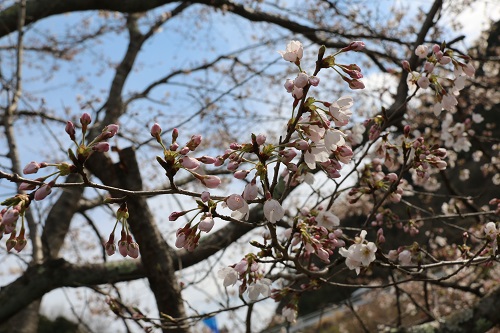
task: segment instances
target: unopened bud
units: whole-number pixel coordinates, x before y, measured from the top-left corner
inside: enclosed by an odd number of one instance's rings
[[[68,121],[65,128],[66,133],[70,136],[70,139],[74,141],[75,140],[75,136],[76,132],[74,124],[70,121]]]
[[[411,67],[408,61],[407,60],[403,60],[401,63],[404,70],[408,72],[411,72]]]
[[[404,130],[404,134],[405,138],[408,138],[411,130],[411,127],[409,125],[405,125]]]

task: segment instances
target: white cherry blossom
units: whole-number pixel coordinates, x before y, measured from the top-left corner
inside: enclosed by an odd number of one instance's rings
[[[286,49],[285,51],[278,51],[278,53],[280,53],[284,60],[292,62],[295,62],[303,57],[303,46],[301,42],[292,40],[292,41],[287,44]]]
[[[264,214],[267,220],[272,223],[275,223],[283,218],[284,216],[285,211],[278,201],[274,199],[269,199],[271,200],[267,200],[264,204]]]
[[[218,277],[224,279],[223,283],[224,287],[232,286],[233,285],[237,282],[238,278],[238,274],[236,270],[234,268],[230,267],[224,267],[218,271]]]
[[[247,290],[248,292],[248,297],[252,300],[257,300],[260,294],[264,297],[268,297],[271,293],[270,286],[272,282],[270,279],[264,278],[263,278],[250,285]]]

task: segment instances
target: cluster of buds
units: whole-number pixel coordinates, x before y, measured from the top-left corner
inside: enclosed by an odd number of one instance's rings
[[[19,194],[11,198],[7,199],[0,204],[8,207],[3,209],[0,212],[0,240],[4,234],[10,234],[10,237],[7,239],[6,244],[7,251],[14,249],[18,252],[24,249],[27,243],[25,235],[25,228],[24,217],[25,211],[29,206],[32,199],[27,195],[23,194]],[[21,217],[21,228],[18,235],[16,231],[18,218]]]
[[[80,118],[81,129],[82,137],[80,143],[76,139],[76,126],[70,121],[67,122],[65,129],[70,138],[77,146],[76,154],[70,150],[68,153],[75,164],[81,164],[85,162],[93,152],[105,152],[109,151],[110,147],[109,143],[106,141],[114,137],[118,133],[119,125],[115,124],[111,124],[104,127],[101,133],[90,142],[86,144],[85,139],[87,133],[88,125],[92,123],[91,117],[88,113],[84,113]]]
[[[371,222],[371,226],[375,227],[379,226],[383,226],[389,229],[395,227],[399,229],[403,229],[403,224],[400,220],[400,217],[390,209],[388,208],[384,208],[386,209],[381,209],[374,217],[375,219]]]
[[[38,201],[44,199],[50,194],[55,183],[59,176],[66,176],[72,173],[76,173],[83,172],[83,164],[90,156],[94,152],[105,152],[109,151],[109,143],[105,141],[116,135],[119,129],[119,125],[112,124],[105,127],[100,134],[89,143],[85,144],[85,137],[88,127],[91,122],[90,114],[84,113],[80,118],[82,137],[80,144],[76,140],[76,126],[70,121],[67,122],[65,129],[71,140],[76,144],[77,148],[75,152],[69,148],[68,155],[73,164],[65,162],[57,163],[50,163],[33,161],[27,164],[23,170],[23,174],[36,174],[40,169],[48,167],[54,167],[58,170],[49,175],[35,179],[38,182],[44,182],[51,177],[56,177],[46,184],[38,185],[35,183],[28,183],[24,182],[19,185],[19,190],[27,191],[34,190],[39,187],[35,192],[34,199]]]
[[[349,194],[352,198],[348,202],[352,204],[357,202],[364,194],[375,195],[377,194],[381,196],[388,194],[387,198],[392,202],[396,203],[401,201],[404,190],[403,188],[406,183],[398,177],[398,175],[392,172],[386,174],[383,170],[381,159],[375,158],[364,167],[360,181],[360,186],[350,190]]]
[[[412,145],[415,150],[415,153],[413,163],[413,168],[415,169],[418,176],[423,179],[427,179],[429,176],[428,168],[432,166],[440,170],[445,170],[448,164],[443,160],[446,156],[447,152],[445,148],[441,148],[436,145],[429,147],[425,144],[423,137],[419,137],[414,141]]]
[[[109,256],[113,255],[116,251],[115,238],[114,233],[119,222],[122,226],[121,231],[121,237],[118,243],[118,250],[120,254],[124,257],[129,256],[134,259],[138,258],[139,254],[139,245],[134,241],[130,232],[127,220],[129,217],[128,209],[126,203],[123,203],[117,211],[117,219],[114,226],[113,230],[110,234],[108,241],[104,245],[106,252]]]
[[[353,51],[362,51],[365,47],[365,43],[360,41],[351,42],[351,43],[334,54],[321,59],[321,68],[333,68],[340,76],[344,81],[348,83],[350,89],[356,90],[357,89],[364,89],[365,87],[364,83],[359,79],[363,78],[363,74],[361,73],[361,69],[358,65],[354,64],[341,64],[337,63],[335,57],[339,54],[346,52]]]
[[[458,103],[455,96],[464,88],[466,77],[473,77],[475,73],[475,69],[470,60],[470,57],[461,55],[455,57],[454,52],[450,49],[446,49],[445,44],[441,45],[435,44],[430,48],[426,45],[418,45],[414,53],[421,59],[426,59],[421,72],[412,71],[409,62],[405,60],[402,64],[404,70],[410,73],[408,79],[410,83],[415,84],[422,89],[432,88],[437,99],[434,108],[434,112],[436,116],[440,114],[443,108],[444,109],[454,113],[455,107]],[[451,80],[434,72],[438,66],[445,66],[451,63],[453,65],[455,77]],[[450,87],[443,87],[444,82],[453,82]]]
[[[318,77],[314,76],[310,76],[304,72],[300,72],[294,80],[288,79],[285,82],[284,86],[287,92],[292,94],[293,97],[298,100],[304,96],[304,89],[309,85],[314,86],[318,86],[320,81]]]
[[[300,258],[307,262],[313,253],[322,261],[326,263],[330,262],[330,257],[333,253],[335,249],[346,245],[342,239],[343,235],[342,230],[338,228],[340,223],[339,218],[331,212],[320,207],[311,210],[304,208],[300,211],[296,225],[292,228],[287,229],[284,234],[292,248],[295,252],[300,249],[303,251],[296,253]],[[310,262],[308,269],[315,270],[314,262]]]
[[[232,286],[238,281],[242,282],[239,288],[240,295],[246,291],[248,292],[248,296],[250,300],[254,301],[258,299],[261,294],[264,297],[269,297],[271,294],[271,280],[264,277],[261,271],[255,255],[253,254],[248,254],[238,263],[234,265],[220,269],[218,272],[218,277],[222,279],[224,287]]]
[[[201,135],[193,135],[187,143],[181,148],[177,141],[179,134],[178,130],[174,129],[172,132],[172,138],[170,146],[167,148],[161,136],[162,131],[161,126],[156,122],[151,128],[151,134],[161,146],[163,149],[163,157],[157,156],[156,158],[158,162],[164,169],[167,177],[170,181],[172,186],[175,188],[174,177],[181,168],[188,171],[204,185],[209,188],[216,188],[222,183],[219,177],[211,175],[203,175],[195,172],[200,166],[200,164],[215,164],[218,159],[208,156],[203,156],[198,158],[194,158],[188,155],[188,153],[195,151],[201,143],[202,139]]]

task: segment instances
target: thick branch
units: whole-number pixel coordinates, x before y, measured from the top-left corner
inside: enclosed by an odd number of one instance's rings
[[[4,322],[19,311],[26,307],[33,301],[41,297],[52,290],[63,287],[77,287],[120,282],[135,280],[144,277],[144,271],[141,264],[137,261],[129,261],[111,262],[103,264],[96,264],[74,265],[62,259],[58,259],[49,261],[29,267],[23,275],[8,286],[0,289],[0,323]]]
[[[396,331],[402,333],[417,333],[421,332],[444,333],[455,333],[486,332],[490,329],[500,324],[500,318],[498,315],[498,310],[500,307],[500,286],[499,286],[480,300],[474,307],[456,312],[449,316],[438,320],[415,326],[405,330]]]

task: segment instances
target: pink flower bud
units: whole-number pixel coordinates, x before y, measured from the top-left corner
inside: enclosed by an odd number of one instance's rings
[[[305,73],[302,72],[298,74],[294,81],[294,86],[298,88],[303,88],[308,84],[309,76]]]
[[[307,141],[303,140],[298,140],[294,142],[294,147],[298,149],[303,151],[309,149],[309,143]]]
[[[139,247],[138,243],[134,242],[130,242],[129,244],[128,242],[127,252],[128,256],[129,256],[132,258],[137,259],[139,255]]]
[[[408,138],[411,130],[411,127],[409,125],[405,125],[404,130],[404,135],[407,139]]]
[[[200,135],[193,135],[190,140],[186,145],[191,151],[193,151],[200,145],[202,140],[202,136]]]
[[[40,201],[44,199],[51,193],[52,189],[49,185],[45,184],[44,183],[35,193],[34,198],[36,201]]]
[[[435,43],[432,47],[432,51],[435,53],[442,51],[441,50],[440,45],[436,44]]]
[[[352,50],[355,51],[360,51],[364,49],[365,47],[365,43],[361,41],[355,41],[353,42],[352,42],[346,47],[342,49],[343,52]]]
[[[211,175],[205,175],[207,176],[202,176],[202,178],[200,180],[206,187],[211,188],[216,188],[221,184],[221,180],[219,177]]]
[[[172,131],[172,143],[176,142],[177,138],[178,138],[179,132],[177,128],[174,128]]]
[[[175,221],[181,216],[185,215],[188,212],[184,211],[180,211],[182,212],[172,212],[169,217],[169,221]]]
[[[401,63],[404,70],[408,72],[411,72],[411,68],[409,62],[407,60],[403,60]]]
[[[105,245],[105,250],[108,256],[112,256],[116,251],[116,246],[110,235],[110,238],[106,244]]]
[[[100,142],[96,144],[92,147],[93,152],[94,151],[103,153],[104,152],[108,152],[110,148],[110,146],[108,142]]]
[[[309,83],[313,86],[318,86],[320,82],[320,79],[318,77],[314,76],[310,76],[309,79]]]
[[[288,93],[292,93],[294,86],[294,81],[290,79],[287,79],[284,85],[285,88]]]
[[[215,163],[214,161],[214,166],[218,167],[219,166],[223,165],[225,161],[225,159],[223,157],[219,156],[216,159]]]
[[[158,138],[161,134],[162,130],[159,124],[157,123],[156,123],[151,127],[151,131],[150,132],[152,137]]]
[[[192,170],[198,169],[197,168],[199,167],[200,163],[198,160],[187,156],[185,156],[180,159],[181,164],[187,169]]]
[[[427,89],[429,87],[430,83],[429,79],[427,77],[423,76],[422,76],[417,80],[417,84],[418,84],[420,88],[425,89]]]
[[[235,265],[234,270],[240,274],[244,274],[248,269],[248,262],[246,259],[242,259],[240,262]]]
[[[244,206],[245,204],[245,202],[242,196],[237,194],[233,194],[229,196],[228,196],[225,201],[228,208],[233,211],[238,210]]]
[[[207,233],[210,232],[214,225],[214,220],[211,215],[212,214],[208,215],[208,213],[200,222],[198,226],[198,228],[199,230]]]
[[[430,62],[426,62],[424,65],[424,71],[428,73],[432,73],[433,70],[435,66],[434,64]]]
[[[354,90],[360,89],[364,89],[365,87],[365,86],[362,81],[355,79],[351,79],[343,76],[341,77],[345,80],[344,81],[348,82],[350,88]]]
[[[71,140],[75,140],[75,136],[76,132],[74,124],[70,121],[67,121],[67,123],[65,129],[66,133],[69,135]]]
[[[23,170],[23,173],[26,174],[32,174],[37,173],[41,166],[37,162],[33,161],[29,163],[28,163]]]
[[[284,164],[290,163],[297,154],[295,150],[291,149],[286,149],[288,150],[283,150],[278,153],[282,156],[282,160]]]
[[[253,200],[257,198],[258,194],[258,188],[255,182],[252,182],[246,185],[242,195],[243,198],[248,201],[249,200]]]
[[[440,64],[445,65],[451,62],[452,59],[448,56],[443,56],[439,61]]]
[[[209,156],[205,155],[196,159],[202,163],[207,164],[214,164],[217,160],[216,158]]]
[[[440,170],[445,170],[447,166],[447,163],[444,161],[440,160],[435,163],[436,167]]]
[[[191,151],[189,147],[186,146],[182,148],[179,152],[179,154],[184,155],[185,155]]]
[[[241,180],[246,178],[246,177],[249,173],[249,171],[247,170],[238,170],[240,171],[236,171],[233,175],[236,179],[240,179]]]
[[[25,247],[27,245],[27,241],[23,233],[23,235],[16,238],[16,243],[14,247],[14,248],[17,252],[21,252]]]
[[[179,148],[179,144],[177,143],[172,143],[169,148],[171,151],[175,151]]]
[[[103,140],[108,139],[113,137],[117,134],[119,129],[119,125],[115,124],[110,124],[103,129],[102,132],[101,136]]]
[[[303,90],[302,88],[294,87],[292,94],[292,96],[296,99],[301,99],[303,96]]]
[[[242,145],[239,144],[235,142],[234,142],[230,144],[229,147],[232,150],[237,150],[241,149]],[[227,150],[226,151],[227,153]]]
[[[176,240],[175,245],[177,248],[183,248],[187,243],[186,239],[186,235],[184,232],[180,232],[185,230],[183,229],[178,229],[177,236]]]
[[[330,256],[328,252],[324,249],[323,248],[319,248],[316,253],[319,258],[323,261],[327,263],[329,263],[330,262],[329,257]]]
[[[266,136],[263,134],[258,134],[256,137],[256,142],[259,146],[263,145],[266,141]]]
[[[36,187],[37,186],[33,184],[25,183],[24,182],[20,184],[18,188],[21,191],[23,191],[34,190]]]
[[[232,171],[236,171],[240,164],[238,161],[231,161],[228,163],[227,170]]]
[[[398,178],[397,174],[393,173],[388,173],[390,174],[387,174],[385,178],[390,181],[393,182],[397,181],[398,179]]]
[[[127,246],[128,244],[126,240],[121,240],[118,242],[118,246],[119,252],[123,257],[126,257],[128,255],[128,251]]]
[[[91,123],[91,118],[89,114],[87,113],[83,113],[81,117],[80,118],[80,123],[86,128],[87,125]]]
[[[207,191],[203,191],[200,196],[201,200],[206,203],[207,202],[210,200],[210,193]]]

